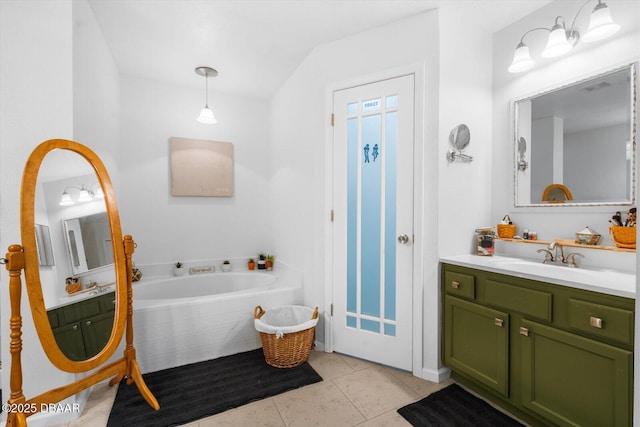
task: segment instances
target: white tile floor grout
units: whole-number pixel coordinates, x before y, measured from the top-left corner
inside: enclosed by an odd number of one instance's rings
[[[395,411],[400,407],[420,399],[451,384],[450,380],[437,384],[417,378],[406,372],[338,354],[313,351],[308,361],[324,381],[255,402],[186,424],[187,427],[263,426],[268,427],[323,426],[340,427],[359,426],[366,427],[399,426],[411,426]],[[76,420],[57,427],[101,427],[106,425],[117,388],[102,383],[94,387],[82,416]]]

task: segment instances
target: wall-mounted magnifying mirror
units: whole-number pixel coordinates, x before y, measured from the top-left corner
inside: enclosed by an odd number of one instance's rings
[[[8,425],[26,425],[27,417],[39,411],[43,403],[56,403],[110,377],[112,385],[127,377],[127,384],[135,383],[143,396],[152,407],[159,409],[157,401],[143,381],[135,357],[133,342],[131,275],[134,243],[130,236],[123,237],[114,193],[106,168],[95,153],[83,145],[68,140],[50,140],[39,145],[30,155],[23,173],[20,204],[22,245],[10,245],[6,260],[10,276],[11,316],[11,394],[8,402],[16,407],[25,407],[25,412],[8,413]],[[28,399],[22,394],[21,348],[21,274],[22,268],[34,324],[43,350],[53,365],[67,373],[87,373],[79,380]],[[124,336],[126,331],[126,346],[123,358],[104,364],[115,352]],[[72,194],[73,187],[79,189],[76,195]],[[68,237],[75,234],[72,244]]]
[[[459,124],[452,129],[449,135],[449,144],[454,149],[447,151],[447,158],[451,163],[457,159],[465,160],[469,162],[473,160],[473,157],[462,152],[468,145],[470,141],[470,130],[466,124]]]
[[[515,207],[539,206],[633,205],[635,201],[636,113],[636,64],[631,64],[618,69],[519,100],[514,103],[515,113]],[[543,201],[543,192],[550,184],[560,184],[571,189],[573,199],[560,204]],[[529,167],[523,167],[522,144],[523,140],[528,142]]]

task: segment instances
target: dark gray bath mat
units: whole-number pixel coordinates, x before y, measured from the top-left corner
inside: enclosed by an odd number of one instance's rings
[[[413,425],[417,427],[466,427],[470,426],[479,427],[524,427],[521,423],[494,408],[483,400],[469,393],[455,383],[426,397],[419,401],[400,408],[397,412]]]
[[[266,364],[262,349],[246,352],[142,375],[145,382],[160,404],[160,410],[156,411],[149,406],[140,394],[135,384],[127,386],[124,379],[120,385],[108,421],[107,427],[132,426],[140,427],[147,426],[174,426],[183,424],[228,410],[250,402],[279,394],[284,392],[323,380],[307,362],[295,368],[281,369],[272,367]]]

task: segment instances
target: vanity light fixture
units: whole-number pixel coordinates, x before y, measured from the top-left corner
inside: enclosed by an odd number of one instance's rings
[[[593,42],[605,39],[613,35],[620,29],[620,25],[616,24],[612,19],[610,10],[607,5],[600,0],[587,0],[579,9],[574,18],[569,29],[567,31],[564,17],[560,16],[556,17],[554,25],[550,28],[540,27],[534,28],[524,33],[519,42],[514,53],[514,57],[512,62],[508,69],[509,72],[514,73],[524,72],[530,69],[535,65],[535,61],[531,58],[528,47],[524,42],[524,38],[530,33],[539,30],[543,30],[549,32],[547,43],[545,48],[540,55],[545,58],[551,58],[561,56],[571,51],[580,39],[580,35],[575,26],[576,21],[581,12],[588,3],[592,1],[597,1],[597,4],[591,13],[590,22],[586,33],[582,36],[582,40],[586,42]]]
[[[69,192],[70,189],[75,189],[79,191],[77,202],[81,203],[104,198],[104,194],[99,184],[94,184],[96,185],[89,187],[92,188],[97,185],[97,190],[88,189],[84,184],[80,187],[75,186],[71,185],[66,187],[62,194],[59,204],[61,206],[68,206],[72,205],[76,203],[72,198]]]
[[[208,76],[214,77],[218,75],[218,71],[209,67],[201,66],[194,69],[197,74],[205,77],[205,107],[201,110],[200,114],[197,119],[198,122],[208,124],[213,124],[217,123],[217,122],[212,111],[208,105]]]

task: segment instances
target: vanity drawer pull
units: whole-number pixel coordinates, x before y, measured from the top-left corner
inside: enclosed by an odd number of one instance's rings
[[[524,336],[528,337],[529,335],[529,329],[524,327],[520,327],[519,329],[519,333]]]
[[[86,321],[86,326],[90,326],[92,325],[92,321],[91,320],[87,320],[89,321]]]
[[[600,318],[595,317],[591,316],[589,322],[590,326],[600,329],[604,328],[603,327],[603,320]]]
[[[451,287],[454,289],[459,289],[460,285],[461,284],[457,281],[452,281],[451,283]]]
[[[76,331],[77,329],[78,331],[78,325],[73,325],[72,328],[72,330]]]
[[[494,321],[495,326],[499,327],[503,327],[504,320],[499,318],[495,318]]]

